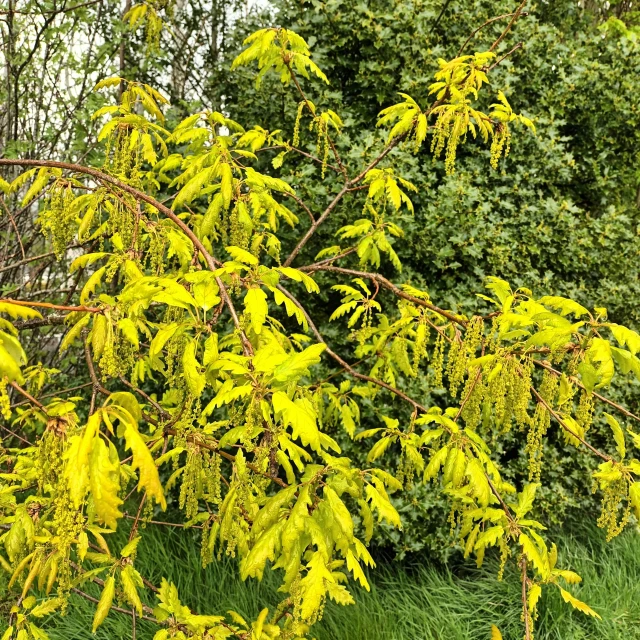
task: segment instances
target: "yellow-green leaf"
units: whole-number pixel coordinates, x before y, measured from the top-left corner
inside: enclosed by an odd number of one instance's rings
[[[105,579],[103,590],[94,616],[92,627],[92,633],[95,633],[98,627],[100,626],[107,616],[112,606],[115,590],[115,578],[111,575]]]

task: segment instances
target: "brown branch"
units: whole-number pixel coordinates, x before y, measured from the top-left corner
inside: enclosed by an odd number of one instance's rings
[[[317,229],[331,213],[340,201],[344,195],[348,192],[350,183],[346,183],[320,216],[311,226],[303,237],[298,243],[286,260],[284,264],[285,267],[289,267],[300,251],[306,244],[313,235]]]
[[[39,397],[42,399],[49,398],[49,397],[56,396],[82,389],[93,385],[93,382],[89,382],[77,386],[48,393]],[[18,407],[23,405],[28,404],[28,401],[23,401],[23,402],[12,404],[12,408]]]
[[[71,591],[91,602],[98,604],[99,600],[75,587],[71,587]],[[135,615],[134,614],[134,610],[129,610],[113,605],[112,604],[110,610],[131,616]],[[155,618],[144,615],[141,615],[142,619],[152,622],[156,624],[163,624]],[[94,582],[98,582],[95,579]]]
[[[460,56],[472,38],[479,32],[487,26],[495,22],[509,17],[513,17],[515,14],[515,12],[494,17],[488,20],[479,27],[473,31],[471,33],[467,39],[460,48],[457,54],[458,58]],[[522,12],[519,16],[524,17],[530,15],[526,12]]]
[[[50,303],[33,301],[26,301],[10,299],[0,299],[0,304],[5,303],[28,307],[35,307],[74,312],[102,313],[103,309],[95,307],[58,305]]]
[[[0,428],[1,428],[16,438],[29,446],[35,446],[30,441],[26,439],[21,436],[0,423]]]
[[[171,414],[165,410],[155,401],[147,394],[142,390],[138,388],[133,385],[122,376],[120,376],[120,379],[123,384],[140,395],[150,404],[154,407],[159,414],[165,418],[171,418]]]
[[[15,9],[11,11],[6,10],[0,11],[0,15],[7,15],[11,13],[30,16],[39,15],[55,14],[68,13],[78,9],[87,7],[101,2],[104,0],[89,0],[86,2],[66,8],[62,7],[57,9],[47,10],[42,11],[39,13],[30,13]]]
[[[356,247],[353,247],[335,256],[324,259],[316,263],[300,268],[300,270],[305,271],[312,271],[321,270],[325,265],[329,265],[336,260],[341,259],[357,251]]]
[[[519,6],[514,13],[511,20],[505,29],[502,33],[490,47],[489,51],[493,51],[500,43],[505,37],[511,29],[522,13],[522,11],[528,0],[523,0]]]
[[[461,403],[458,411],[454,420],[456,423],[460,417],[462,413],[464,408],[468,402],[482,375],[483,371],[482,367],[478,367],[478,371],[474,380],[467,394]]]
[[[294,194],[282,191],[282,195],[292,198],[305,212],[306,212],[310,219],[312,224],[315,224],[316,220],[308,206],[297,196]]]
[[[333,266],[327,266],[316,263],[317,264],[299,268],[302,271],[315,271],[320,270],[344,274],[355,277],[366,278],[375,281],[383,287],[389,290],[399,297],[407,300],[424,307],[465,328],[467,323],[463,318],[453,313],[440,308],[431,303],[411,295],[405,292],[380,274],[365,272]]]
[[[640,422],[640,417],[629,411],[619,404],[600,394],[592,390],[592,394],[601,401],[616,409],[617,410],[627,417]],[[559,376],[563,374],[559,371],[539,360],[533,360],[534,364],[543,368]],[[578,378],[570,375],[569,380],[574,383],[582,389],[587,390]]]
[[[167,522],[154,520],[146,520],[145,518],[144,523],[147,524],[152,524],[162,526],[167,526],[177,528],[188,528],[201,529],[204,528],[200,525],[194,525],[188,526],[184,524],[178,523]],[[123,514],[123,517],[134,521],[135,517],[128,514]]]
[[[305,317],[309,326],[319,342],[325,345],[325,352],[337,362],[347,372],[351,375],[361,380],[372,383],[385,389],[409,403],[416,409],[425,413],[429,410],[398,389],[381,380],[362,374],[357,371],[329,347],[313,322],[305,308],[299,302],[290,292],[280,285],[276,287],[293,302],[301,310]]]
[[[527,603],[527,559],[524,554],[521,561],[522,577],[522,593],[523,613],[525,628],[525,640],[532,640],[530,625],[530,616]]]
[[[515,520],[511,511],[507,504],[506,504],[495,486],[489,476],[485,473],[486,478],[490,488],[493,494],[498,500],[509,521],[513,524],[515,524]]]
[[[258,153],[264,151],[284,149],[285,150],[291,150],[313,161],[322,165],[323,161],[318,157],[303,150],[293,146],[289,144],[283,145],[276,145],[269,147],[264,147],[257,150]],[[331,169],[337,173],[341,173],[340,169],[333,165],[327,162],[326,167]]]
[[[67,316],[57,315],[51,315],[40,318],[35,318],[27,320],[14,322],[13,325],[18,330],[32,329],[47,326],[52,326],[63,325],[67,318]]]
[[[46,410],[43,404],[37,400],[25,390],[21,387],[14,381],[10,382],[10,384],[13,388],[26,398],[30,402],[36,406],[40,409],[46,414]]]
[[[94,395],[98,392],[108,396],[110,394],[109,390],[102,386],[97,377],[93,361],[87,336],[88,336],[88,331],[85,327],[82,331],[82,335],[84,343],[84,352],[86,361],[93,387]]]
[[[508,52],[500,58],[492,65],[489,67],[488,71],[492,70],[502,62],[516,51],[523,47],[524,44],[525,43],[521,42],[516,45]]]
[[[20,247],[23,261],[26,257],[25,251],[21,236],[13,216],[10,210],[5,203],[4,198],[0,197],[0,204],[9,218],[12,226],[16,235]]]
[[[554,418],[558,422],[562,428],[574,437],[595,454],[602,459],[606,461],[613,461],[613,458],[603,453],[594,447],[580,436],[566,424],[562,418],[556,413],[534,387],[530,385],[530,389],[539,404],[541,404]]]

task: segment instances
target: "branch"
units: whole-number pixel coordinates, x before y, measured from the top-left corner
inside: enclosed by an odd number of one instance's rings
[[[545,407],[545,408],[554,418],[558,422],[562,428],[578,440],[600,458],[606,461],[614,461],[613,458],[601,452],[581,437],[567,425],[564,421],[550,406],[533,386],[529,386],[531,391],[535,397],[538,403]]]
[[[290,292],[280,285],[276,287],[293,302],[301,310],[317,340],[321,343],[325,345],[327,354],[331,357],[346,371],[351,375],[361,380],[372,383],[389,391],[412,405],[415,408],[425,413],[429,410],[398,389],[381,380],[359,373],[329,347],[313,322],[305,308],[299,302]]]
[[[397,296],[412,302],[415,304],[425,307],[451,321],[463,327],[467,327],[467,322],[461,317],[453,313],[440,308],[431,303],[411,295],[405,292],[380,274],[365,272],[316,263],[317,264],[299,268],[302,271],[309,271],[311,272],[319,270],[345,274],[355,277],[366,278],[374,281],[383,287],[391,291]]]
[[[292,198],[299,206],[305,210],[310,219],[312,224],[315,224],[316,221],[311,211],[305,203],[296,195],[292,193],[282,191],[282,195]]]
[[[7,265],[0,267],[0,273],[13,269],[37,260],[53,256],[56,254],[52,251],[47,253],[35,256],[29,257],[15,263]]]
[[[50,167],[63,169],[91,176],[98,180],[112,185],[155,208],[159,212],[170,219],[187,235],[204,259],[209,269],[214,272],[222,263],[213,257],[207,250],[199,239],[187,224],[183,221],[170,209],[160,202],[143,192],[99,170],[71,163],[51,161],[20,159],[11,159],[1,158],[0,166],[11,166]],[[253,349],[250,342],[242,329],[236,312],[225,285],[220,278],[216,276],[216,282],[219,287],[222,299],[228,308],[235,326],[239,332],[245,353],[253,355]]]
[[[93,603],[98,604],[100,600],[72,586],[71,591],[87,600]],[[114,611],[120,613],[125,614],[129,616],[134,616],[135,614],[134,610],[129,610],[113,605],[112,605],[109,611]],[[155,618],[144,615],[142,615],[141,618],[159,625],[162,624],[160,621]]]
[[[489,51],[494,51],[494,50],[504,38],[511,29],[522,13],[522,11],[528,0],[523,0],[519,6],[513,14],[512,18],[506,28],[503,32],[490,47]]]
[[[82,335],[84,343],[84,352],[86,361],[93,387],[94,393],[99,392],[107,396],[111,394],[99,381],[96,374],[94,364],[91,356],[89,344],[87,337],[88,335],[88,331],[85,327],[82,331]]]
[[[357,251],[356,247],[353,247],[335,256],[324,259],[316,263],[300,268],[299,270],[304,271],[308,271],[312,272],[317,270],[321,270],[325,265],[329,265],[336,260],[341,259]]]
[[[0,196],[0,204],[9,218],[12,226],[16,235],[20,247],[23,261],[26,257],[25,251],[21,236],[15,221],[12,215],[3,198]]]
[[[616,409],[624,415],[636,421],[640,422],[640,417],[629,411],[619,404],[600,394],[592,390],[592,394],[601,401]],[[533,360],[534,364],[543,368],[559,376],[563,374],[559,371],[539,360]],[[587,390],[580,380],[574,376],[570,376],[569,380],[574,383],[583,390]]]
[[[10,11],[4,10],[0,11],[0,15],[7,15],[12,13],[16,14],[25,15],[39,15],[56,14],[68,13],[78,9],[87,7],[101,2],[104,0],[87,0],[89,1],[66,8],[62,7],[58,9],[46,10],[39,13],[30,13],[14,9],[15,10]]]
[[[431,28],[429,32],[429,35],[435,31],[435,30],[438,26],[445,13],[452,0],[445,0],[445,1],[439,14],[436,20]]]
[[[66,316],[60,315],[51,315],[41,318],[37,318],[21,321],[14,322],[13,325],[17,330],[30,329],[46,326],[63,325],[66,320]]]
[[[86,387],[93,386],[93,382],[89,382],[80,385],[48,393],[40,396],[41,400],[42,399],[48,398],[53,396],[57,396],[75,391],[86,388]],[[11,405],[12,409],[16,407],[22,406],[29,403],[27,400],[22,402],[16,403]]]
[[[285,267],[289,267],[300,251],[306,244],[318,228],[330,214],[340,201],[345,194],[349,191],[350,184],[348,181],[320,216],[311,226],[307,232],[298,243],[284,263]]]
[[[282,149],[295,151],[297,153],[313,161],[322,165],[323,161],[318,157],[303,150],[288,144],[282,145],[276,145],[269,147],[264,147],[257,150],[257,154],[262,151],[277,150]],[[337,173],[341,173],[340,169],[333,164],[327,163],[326,167],[331,169]]]
[[[47,413],[44,405],[37,400],[21,387],[14,381],[9,384],[17,391],[26,398],[30,402],[36,406],[40,409],[46,414]]]
[[[503,499],[489,476],[485,472],[485,476],[492,492],[497,499],[500,503],[502,508],[510,522],[515,524],[515,520],[510,509]]]
[[[527,602],[527,558],[523,555],[521,562],[522,574],[522,592],[523,614],[525,626],[525,640],[532,640],[530,625],[530,617]]]
[[[521,42],[516,45],[508,52],[500,58],[492,65],[489,67],[488,71],[492,70],[502,62],[516,51],[523,47],[524,44],[525,43]]]
[[[472,38],[479,32],[487,26],[495,22],[515,15],[515,11],[514,13],[505,14],[492,18],[488,20],[479,27],[472,32],[467,39],[460,48],[457,55],[459,57],[462,53]],[[526,12],[523,12],[519,15],[523,17],[530,15]]]
[[[95,307],[58,305],[50,303],[33,301],[26,301],[10,299],[0,299],[0,304],[5,303],[28,307],[37,307],[73,312],[102,313],[103,309]],[[51,324],[58,324],[56,321]]]

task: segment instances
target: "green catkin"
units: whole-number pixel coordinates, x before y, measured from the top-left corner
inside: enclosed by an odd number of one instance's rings
[[[456,335],[450,346],[447,358],[447,363],[444,372],[450,383],[451,387],[453,386],[451,381],[454,376],[458,378],[459,363],[461,359],[462,347],[459,339]],[[461,374],[464,375],[464,369]]]
[[[503,580],[504,572],[510,553],[509,545],[507,543],[504,538],[500,538],[499,542],[500,554],[500,563],[497,578],[498,582]]]
[[[530,372],[529,364],[523,368],[516,358],[510,356],[501,358],[497,366],[500,367],[491,381],[488,393],[494,403],[495,420],[502,433],[506,433],[510,430],[512,421],[515,416],[518,425],[522,424],[527,418],[526,410],[529,398]]]
[[[432,358],[433,381],[436,388],[444,388],[443,378],[444,360],[445,338],[443,333],[439,332],[435,342],[434,352]]]
[[[179,504],[180,508],[185,510],[187,519],[192,519],[198,512],[198,499],[201,493],[202,460],[199,447],[198,447],[189,442],[187,450],[187,457],[182,476],[182,481],[179,499]]]
[[[592,393],[585,390],[582,390],[575,417],[576,421],[579,423],[586,433],[591,426],[595,407],[594,404],[594,397]]]
[[[231,211],[228,217],[229,225],[229,232],[230,243],[235,246],[245,249],[248,249],[251,238],[251,235],[249,231],[241,222],[239,218],[239,210],[237,204]]]
[[[108,333],[103,352],[100,359],[99,364],[103,379],[116,378],[129,372],[135,364],[136,352],[135,347],[120,334],[116,334],[113,327],[110,327]]]
[[[627,479],[623,477],[608,484],[603,491],[603,495],[600,515],[597,522],[598,527],[606,530],[606,536],[607,542],[611,540],[622,532],[628,522],[631,510],[631,505],[628,499],[629,489]],[[622,503],[626,500],[627,502],[626,506],[622,508]],[[621,509],[622,513],[618,516]]]
[[[435,124],[431,147],[431,151],[434,157],[434,159],[439,158],[444,148],[448,135],[449,126],[446,117],[443,112],[438,118]]]
[[[321,174],[321,178],[324,179],[326,174],[326,169],[328,164],[329,150],[329,138],[327,129],[327,125],[325,122],[324,127],[324,143],[322,161]]]
[[[538,403],[527,435],[527,443],[525,449],[529,458],[529,481],[540,482],[543,451],[543,439],[550,425],[550,413],[542,403]],[[541,396],[550,407],[553,407],[558,387],[559,378],[548,371],[544,371],[542,382],[539,391]]]
[[[464,378],[469,360],[475,357],[478,348],[481,342],[483,331],[483,319],[477,316],[471,319],[466,329],[465,337],[461,343],[457,340],[453,342],[449,352],[449,357],[447,365],[447,374],[449,381],[449,387],[452,397],[456,397],[459,388]]]
[[[500,316],[496,314],[492,319],[491,327],[489,333],[486,349],[486,353],[493,353],[497,352],[499,347],[500,341]]]
[[[53,514],[51,522],[51,530],[55,532],[56,548],[60,558],[57,580],[58,586],[58,596],[66,602],[67,596],[71,587],[71,568],[69,562],[70,549],[77,539],[77,537],[84,528],[85,518],[81,510],[76,509],[70,497],[68,489],[64,483],[64,476],[60,474],[60,479],[53,493]]]
[[[455,166],[457,151],[461,138],[459,131],[461,130],[462,121],[460,118],[456,118],[453,125],[450,130],[445,157],[445,170],[447,175],[452,175],[455,171]]]
[[[447,175],[452,175],[455,170],[455,165],[458,147],[462,138],[460,133],[463,127],[464,115],[460,115],[452,120],[451,113],[444,111],[438,117],[435,124],[434,135],[432,139],[431,150],[435,159],[439,158],[446,145],[445,162],[445,170]]]
[[[457,520],[456,515],[457,511],[455,501],[451,507],[447,520],[450,526],[449,533],[450,538],[454,538],[457,525]]]
[[[406,374],[412,375],[413,371],[409,359],[407,340],[401,337],[397,337],[393,342],[391,346],[391,352],[393,360],[401,371]]]
[[[474,430],[480,425],[482,412],[481,409],[487,388],[483,383],[481,378],[478,378],[481,369],[475,368],[470,374],[467,380],[461,396],[463,400],[467,399],[461,414],[468,428]]]
[[[57,259],[61,259],[65,253],[68,245],[73,239],[77,230],[74,213],[71,207],[71,203],[75,198],[70,184],[64,180],[58,180],[52,187],[49,193],[49,197],[45,207],[40,213],[38,219],[43,235],[50,241]]]
[[[164,271],[164,256],[167,243],[165,234],[161,228],[156,225],[149,233],[149,248],[146,257],[150,270],[157,275],[161,275]]]
[[[520,363],[518,372],[519,376],[514,382],[512,393],[513,395],[513,414],[518,428],[522,429],[529,424],[531,419],[527,411],[531,394],[531,380],[534,366],[531,358],[524,358]]]
[[[305,106],[305,102],[301,101],[298,105],[296,118],[294,127],[293,138],[293,142],[292,140],[293,147],[298,147],[300,140],[300,128],[301,120],[303,112]]]
[[[413,345],[412,376],[417,378],[420,363],[426,356],[427,352],[426,348],[429,337],[429,329],[425,317],[421,315],[416,330],[416,338]]]
[[[65,448],[64,432],[59,428],[60,422],[52,421],[45,430],[38,444],[38,451],[35,465],[38,479],[38,489],[41,494],[48,485],[55,485],[62,474],[64,466],[63,455]]]
[[[8,379],[6,376],[0,379],[0,413],[5,420],[9,420],[12,414],[11,409],[10,400],[7,391]]]
[[[492,141],[491,152],[491,159],[490,161],[492,168],[497,169],[500,158],[504,155],[505,160],[508,155],[510,150],[510,145],[511,133],[508,126],[505,124],[500,123],[496,128]]]

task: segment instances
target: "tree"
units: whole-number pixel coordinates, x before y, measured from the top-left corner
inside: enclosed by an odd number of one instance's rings
[[[378,126],[386,132],[356,159],[337,150],[343,122],[336,110],[318,108],[311,99],[314,83],[328,81],[303,38],[284,27],[262,29],[251,35],[233,67],[258,65],[257,83],[273,71],[298,94],[297,118],[290,139],[281,129],[245,128],[220,111],[198,111],[167,129],[164,96],[150,85],[117,76],[101,80],[94,89],[119,94],[119,104],[101,107],[93,117],[107,119],[97,137],[107,147],[101,168],[46,159],[0,159],[0,166],[27,170],[0,188],[24,206],[43,193],[38,221],[52,251],[63,259],[70,244],[82,249],[68,267],[84,281],[80,292],[61,302],[9,298],[1,299],[0,347],[5,442],[2,451],[2,565],[19,591],[4,638],[45,638],[38,618],[65,609],[71,593],[87,597],[81,585],[90,580],[102,586],[92,630],[111,612],[157,621],[157,637],[297,638],[307,636],[329,598],[342,605],[352,604],[348,576],[368,588],[362,565],[374,564],[367,549],[376,520],[402,526],[388,495],[420,480],[438,482],[451,503],[451,521],[464,552],[482,562],[486,551],[498,547],[503,565],[512,560],[521,573],[524,636],[531,639],[542,588],[559,588],[565,602],[591,616],[598,614],[563,587],[581,581],[572,570],[557,567],[557,551],[533,513],[543,460],[542,445],[553,422],[562,440],[602,460],[594,477],[604,496],[599,524],[615,537],[640,507],[640,461],[627,456],[627,443],[640,448],[640,435],[623,427],[613,413],[640,419],[599,392],[617,376],[640,375],[640,335],[607,319],[605,308],[590,310],[568,297],[542,296],[493,276],[486,283],[491,313],[465,316],[436,305],[427,292],[408,283],[398,285],[374,269],[402,269],[394,244],[402,235],[402,211],[412,211],[414,186],[397,171],[397,161],[427,145],[453,174],[459,148],[476,137],[489,145],[494,169],[509,151],[513,128],[536,131],[531,119],[514,112],[502,90],[488,110],[479,106],[491,73],[516,50],[508,39],[525,6],[524,1],[503,19],[503,31],[487,50],[440,60],[427,105],[406,94],[379,114]],[[242,578],[261,578],[267,566],[282,573],[284,599],[274,613],[264,608],[253,622],[219,612],[191,612],[172,583],[150,584],[135,566],[141,524],[171,502],[184,512],[183,526],[201,526],[203,564],[222,552],[238,556]],[[61,372],[29,360],[23,332],[66,327],[52,362],[88,378],[87,395],[68,397],[80,387],[41,392]],[[489,448],[515,425],[526,437],[530,481],[518,489],[505,480],[501,469],[509,464]],[[352,353],[334,352],[312,319],[307,301],[322,290],[335,308],[331,319],[350,332]],[[339,232],[340,246],[318,246],[316,232],[344,200],[357,210]],[[129,484],[137,485],[138,498],[127,545],[117,551],[106,535],[122,525]],[[611,436],[604,451],[587,441],[596,401],[606,404]],[[366,467],[358,468],[329,434],[338,427],[368,450]],[[405,390],[413,378],[443,390],[444,406],[426,406]],[[299,195],[308,183],[323,185],[327,195],[324,210],[312,210]],[[359,430],[360,406],[375,405],[380,426]],[[314,133],[315,153],[299,145],[308,128]],[[135,5],[128,16],[152,15],[153,5]],[[301,265],[312,247],[317,257]]]
[[[515,110],[536,119],[537,135],[522,137],[496,171],[488,170],[488,147],[468,144],[459,150],[455,175],[446,176],[443,158],[435,162],[426,146],[416,154],[396,155],[394,168],[419,189],[412,197],[416,213],[401,220],[405,238],[394,246],[403,265],[403,279],[425,290],[442,305],[465,314],[490,313],[490,307],[478,307],[477,293],[487,275],[496,275],[515,285],[532,287],[539,295],[554,294],[578,299],[586,306],[606,306],[609,319],[637,329],[636,227],[639,222],[637,158],[640,105],[634,80],[640,72],[637,35],[623,33],[574,0],[528,5],[528,15],[515,24],[509,35],[509,46],[523,45],[491,72],[491,84],[503,88]],[[421,104],[426,101],[439,56],[451,59],[479,24],[508,11],[503,2],[476,1],[446,4],[439,0],[404,1],[395,3],[334,0],[302,3],[277,1],[278,23],[287,25],[313,44],[314,58],[331,82],[314,90],[314,102],[326,109],[340,105],[343,133],[335,142],[342,156],[355,163],[375,137],[376,112],[396,101],[398,91],[407,92]],[[444,561],[451,552],[446,514],[449,508],[436,490],[423,484],[392,498],[404,521],[403,531],[384,526],[373,541],[402,554],[424,548]],[[557,526],[597,507],[598,497],[581,490],[591,483],[592,461],[587,455],[572,455],[569,447],[549,447],[537,506],[547,524]],[[247,123],[273,121],[291,131],[296,117],[296,97],[279,86],[277,77],[265,78],[260,90],[254,90],[247,75],[213,75],[231,117]],[[334,331],[324,295],[318,304],[307,301],[317,326],[338,352],[347,347],[346,335]],[[506,456],[515,457],[506,474],[511,483],[526,475],[526,462],[517,433],[500,442]],[[352,215],[348,202],[338,205],[316,234],[327,244]],[[467,46],[479,51],[489,47],[505,25],[499,19],[477,32]],[[443,402],[438,390],[418,380],[404,382],[409,395],[419,394],[426,406]],[[607,394],[637,413],[636,386],[614,382]],[[321,182],[306,183],[300,195],[312,210],[321,209],[327,194]],[[236,24],[237,47],[255,24]],[[375,408],[363,407],[364,424],[375,419]],[[337,439],[345,451],[358,455],[345,440]],[[602,426],[591,435],[600,442]],[[386,277],[395,277],[383,264],[381,268]],[[262,94],[276,97],[265,104]]]

